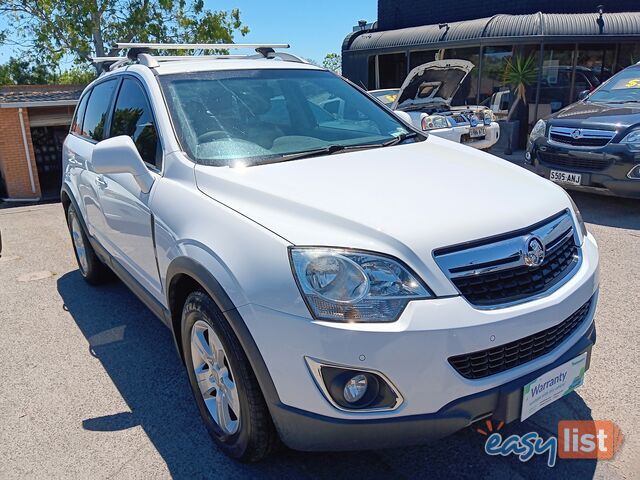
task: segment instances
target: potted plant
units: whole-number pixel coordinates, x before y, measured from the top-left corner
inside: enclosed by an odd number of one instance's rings
[[[521,103],[526,104],[526,88],[535,81],[537,76],[535,56],[532,54],[525,58],[521,56],[516,56],[507,60],[503,74],[503,84],[511,90],[514,100],[509,109],[506,119],[501,126],[501,131],[502,135],[506,136],[507,142],[505,150],[505,154],[509,155],[512,153],[514,141],[514,136],[517,140],[517,135],[519,131],[519,121],[512,119]]]

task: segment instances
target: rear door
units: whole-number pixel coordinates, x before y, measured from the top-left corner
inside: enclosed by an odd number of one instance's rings
[[[97,193],[104,220],[102,235],[105,241],[104,245],[118,262],[142,285],[161,302],[163,297],[156,261],[153,239],[153,221],[148,202],[155,189],[153,187],[149,193],[143,193],[131,174],[100,175]],[[124,135],[130,136],[150,171],[158,180],[161,176],[163,155],[156,124],[147,94],[141,83],[134,76],[125,75],[119,87],[110,121],[109,137]]]

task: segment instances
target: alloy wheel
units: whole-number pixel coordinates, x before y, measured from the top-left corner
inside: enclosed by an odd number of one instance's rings
[[[240,424],[240,404],[237,386],[225,351],[221,341],[210,325],[202,320],[198,320],[194,324],[191,331],[191,354],[195,376],[203,399],[209,413],[214,421],[226,435],[233,435],[238,431]]]

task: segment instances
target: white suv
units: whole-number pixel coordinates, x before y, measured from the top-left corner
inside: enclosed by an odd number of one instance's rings
[[[263,458],[279,440],[299,450],[354,450],[413,444],[444,436],[487,417],[508,422],[526,417],[538,408],[523,390],[527,384],[581,361],[586,370],[595,335],[594,318],[598,289],[598,251],[575,206],[561,187],[491,155],[414,130],[364,92],[333,73],[265,48],[260,55],[243,58],[158,58],[139,52],[136,61],[118,63],[85,89],[64,147],[63,201],[81,274],[94,285],[111,269],[172,331],[205,425],[220,447],[230,456],[247,461]],[[563,388],[575,388],[582,379],[569,378]]]

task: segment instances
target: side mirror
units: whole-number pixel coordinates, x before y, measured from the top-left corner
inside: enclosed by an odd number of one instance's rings
[[[590,94],[590,90],[583,90],[585,91],[581,91],[578,95],[578,100],[582,100],[586,99],[589,95]]]
[[[129,136],[123,135],[101,141],[94,147],[91,162],[94,172],[98,174],[107,174],[128,173],[132,175],[143,193],[148,193],[154,182],[154,178],[143,161],[132,139]]]

